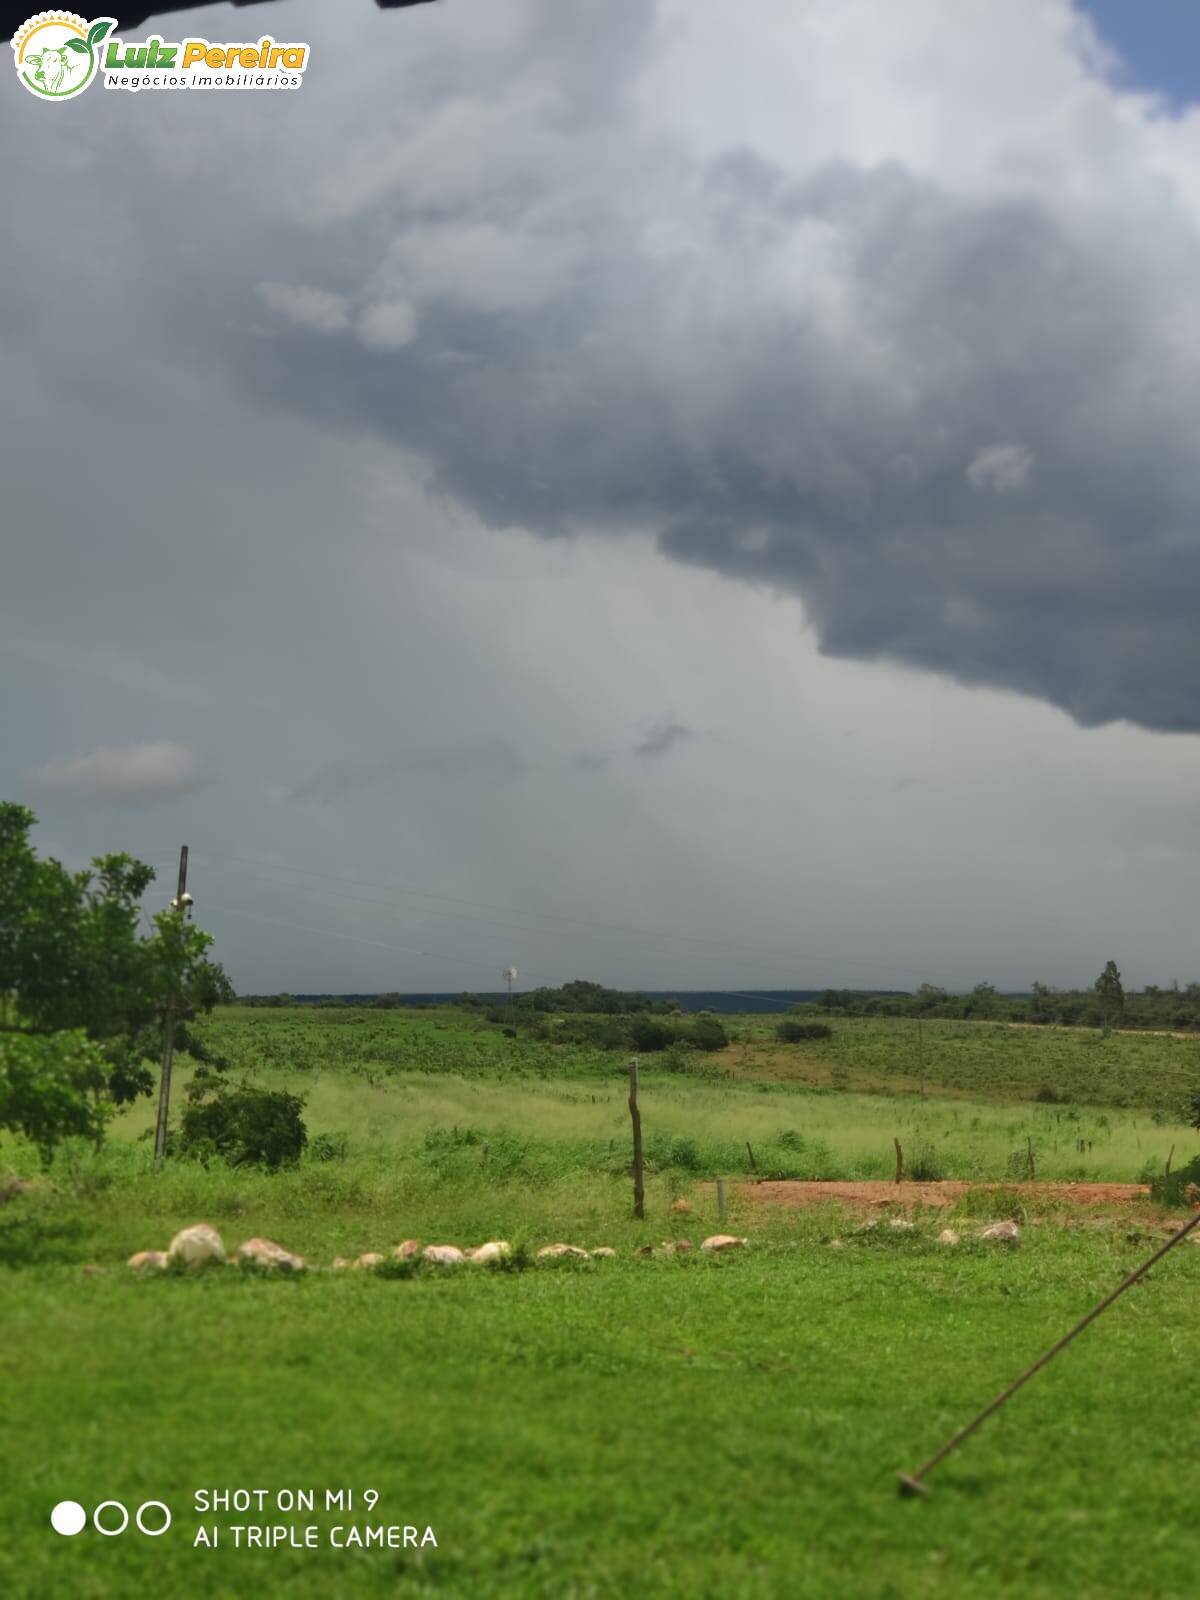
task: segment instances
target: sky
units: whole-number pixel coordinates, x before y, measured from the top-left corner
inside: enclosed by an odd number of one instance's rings
[[[122,848],[157,866],[150,910],[170,896],[179,844],[187,842],[196,917],[241,992],[496,989],[511,963],[522,987],[579,977],[646,989],[1090,983],[1113,956],[1130,984],[1200,978],[1200,456],[1200,134],[1193,23],[1165,0],[1084,9],[1052,0],[763,0],[732,15],[724,0],[454,0],[395,13],[293,0],[269,24],[313,46],[305,85],[293,94],[85,94],[49,107],[9,83],[0,96],[8,243],[0,311],[0,794],[36,810],[38,848],[73,865]],[[208,38],[243,38],[247,14],[222,7],[201,14]]]

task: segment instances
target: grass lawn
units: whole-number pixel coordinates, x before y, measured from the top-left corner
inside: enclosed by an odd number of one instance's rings
[[[929,1502],[899,1501],[893,1473],[914,1466],[1154,1247],[1158,1225],[1091,1217],[1028,1224],[1015,1251],[975,1238],[989,1200],[963,1202],[960,1248],[936,1244],[947,1215],[918,1219],[915,1231],[854,1233],[857,1219],[833,1207],[789,1213],[738,1196],[728,1228],[752,1239],[745,1254],[635,1258],[637,1244],[716,1231],[710,1176],[745,1174],[749,1139],[761,1164],[806,1176],[878,1177],[890,1171],[892,1134],[934,1148],[949,1177],[1000,1178],[1032,1138],[1042,1177],[1138,1178],[1141,1168],[1191,1156],[1200,1136],[1171,1117],[1130,1106],[969,1097],[973,1058],[937,1095],[837,1092],[817,1081],[663,1073],[646,1062],[642,1110],[653,1164],[644,1224],[629,1217],[628,1124],[619,1059],[507,1039],[454,1018],[258,1013],[217,1017],[211,1034],[242,1073],[306,1093],[309,1135],[333,1135],[336,1154],[277,1175],[176,1161],[154,1176],[143,1139],[152,1107],[121,1117],[101,1153],[65,1148],[36,1187],[0,1209],[0,1450],[0,1595],[19,1597],[322,1595],[810,1597],[816,1600],[1191,1597],[1200,1560],[1187,1429],[1198,1395],[1200,1251],[1184,1244],[936,1473]],[[135,1279],[124,1258],[203,1218],[219,1227],[229,1248],[263,1233],[319,1263],[412,1237],[471,1245],[489,1237],[616,1246],[618,1259],[496,1273],[474,1267],[401,1279],[329,1271],[269,1282],[223,1268],[193,1277]],[[175,1521],[163,1538],[55,1535],[48,1512],[62,1500],[167,1501]],[[198,1513],[197,1490],[354,1491],[354,1511]],[[432,1525],[436,1549],[334,1548],[332,1529]],[[311,1526],[317,1547],[237,1548],[233,1526]],[[1164,1053],[1143,1105],[1161,1105],[1183,1059]],[[0,1170],[37,1171],[31,1150],[4,1139]],[[1104,1080],[1129,1076],[1134,1038]],[[194,1544],[199,1527],[220,1529],[216,1549]]]
[[[1195,1406],[1200,1253],[1183,1246],[936,1474],[929,1502],[900,1502],[891,1474],[912,1466],[1149,1249],[1111,1228],[1032,1228],[1015,1252],[969,1243],[953,1254],[934,1245],[931,1230],[830,1249],[826,1240],[846,1219],[826,1215],[776,1224],[740,1259],[634,1260],[400,1281],[325,1273],[299,1281],[249,1281],[229,1269],[191,1280],[132,1281],[119,1266],[90,1277],[66,1264],[24,1273],[9,1293],[0,1366],[8,1460],[0,1591],[10,1596],[375,1595],[432,1592],[465,1596],[664,1595],[862,1597],[1191,1597],[1200,1556],[1186,1430]],[[433,1525],[437,1550],[234,1549],[233,1523],[332,1526],[355,1522]],[[197,1516],[191,1505],[197,1488],[376,1489],[374,1514]],[[45,1520],[59,1499],[166,1500],[176,1521],[163,1539],[55,1536]],[[217,1550],[192,1547],[200,1522],[222,1528]]]

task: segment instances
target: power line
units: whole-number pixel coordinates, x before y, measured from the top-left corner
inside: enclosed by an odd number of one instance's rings
[[[386,910],[390,910],[390,903],[382,900],[331,890],[318,890],[306,885],[283,884],[273,879],[239,871],[239,876],[251,879],[285,891],[297,891],[325,900],[331,897],[346,900],[353,904],[368,905]],[[508,933],[510,941],[527,946],[529,942],[528,935],[537,943],[554,936],[547,931],[525,928],[517,929],[515,940],[509,924],[486,919],[474,919],[434,908],[418,908],[426,914],[491,927],[503,929]],[[754,994],[746,992],[717,989],[710,986],[700,986],[713,993],[739,995],[758,1000],[773,999],[783,1001],[785,997],[768,995],[765,991]],[[219,872],[227,869],[217,867]]]
[[[667,939],[679,943],[769,954],[791,966],[797,959],[826,962],[926,979],[928,972],[899,966],[792,947],[783,953],[776,947],[748,942],[686,934],[677,931],[613,924],[557,913],[518,908],[420,889],[410,885],[366,881],[288,863],[266,862],[231,852],[215,850],[211,853],[224,860],[268,870],[317,877],[334,883],[356,887],[382,888],[393,894],[443,901],[453,904],[574,925],[578,927],[647,939]],[[311,892],[306,885],[275,883],[276,887]],[[342,897],[383,906],[385,902],[369,900],[342,892]],[[426,907],[427,913],[448,918],[453,914]],[[485,923],[483,919],[462,919],[507,929],[508,924]],[[521,931],[536,933],[535,928]]]

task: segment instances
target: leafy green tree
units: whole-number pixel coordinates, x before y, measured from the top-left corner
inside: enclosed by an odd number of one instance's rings
[[[113,1106],[107,1091],[107,1062],[99,1048],[80,1030],[41,1036],[0,1034],[0,1127],[22,1134],[37,1146],[44,1162],[48,1162],[56,1144],[64,1137],[77,1136],[99,1143]]]
[[[1109,959],[1106,964],[1104,970],[1093,986],[1106,1030],[1120,1020],[1125,1004],[1125,995],[1119,970],[1114,960]]]
[[[122,853],[93,859],[91,869],[71,874],[54,858],[39,860],[28,838],[36,817],[25,807],[0,803],[0,1036],[46,1039],[62,1033],[80,1033],[100,1048],[104,1082],[89,1089],[118,1106],[152,1090],[155,1078],[147,1063],[161,1054],[167,1006],[183,1024],[234,994],[222,967],[206,958],[212,937],[189,923],[182,909],[158,912],[148,937],[141,932],[141,898],[155,877],[153,869]]]

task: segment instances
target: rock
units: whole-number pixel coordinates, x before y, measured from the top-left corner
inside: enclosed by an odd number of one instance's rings
[[[210,1265],[226,1264],[226,1256],[224,1246],[220,1236],[213,1228],[205,1224],[198,1224],[186,1228],[177,1233],[170,1243],[168,1254],[171,1261],[180,1263],[193,1270]]]
[[[538,1259],[587,1259],[589,1254],[588,1250],[569,1244],[560,1242],[542,1247],[537,1253]]]
[[[832,1238],[828,1243],[828,1248],[836,1250],[844,1249],[844,1241],[840,1238]]]
[[[438,1265],[457,1265],[465,1262],[466,1257],[461,1249],[453,1245],[444,1244],[426,1246],[422,1252],[422,1257],[425,1261]]]
[[[330,1265],[330,1270],[335,1271],[339,1271],[344,1270],[353,1264],[347,1258],[339,1256],[334,1258]]]
[[[593,1259],[600,1258],[616,1258],[617,1254],[616,1250],[611,1247],[602,1246],[594,1248],[590,1253]]]
[[[958,1232],[951,1228],[944,1228],[938,1236],[938,1242],[943,1245],[952,1246],[958,1245],[960,1241],[960,1236]]]
[[[670,1208],[673,1213],[684,1215],[691,1213],[691,1205],[685,1198],[681,1197],[673,1202]]]
[[[407,1239],[396,1246],[392,1253],[394,1258],[402,1260],[416,1258],[420,1253],[420,1244],[418,1240],[412,1239]]]
[[[647,1244],[637,1247],[634,1254],[639,1257],[651,1257],[654,1253],[654,1246]]]
[[[268,1239],[256,1237],[241,1243],[235,1255],[239,1266],[252,1269],[296,1272],[304,1270],[305,1264],[304,1259]]]
[[[669,1254],[690,1252],[692,1249],[691,1241],[686,1239],[674,1241],[664,1241],[662,1245],[663,1252]]]
[[[168,1253],[160,1250],[145,1250],[136,1253],[128,1259],[128,1267],[140,1271],[161,1271],[166,1269],[169,1263]]]
[[[467,1259],[477,1264],[492,1265],[500,1264],[512,1257],[512,1247],[508,1241],[487,1241],[475,1249],[467,1253]]]
[[[749,1242],[746,1238],[717,1234],[709,1237],[702,1242],[700,1249],[707,1251],[720,1251],[729,1249],[745,1247]]]
[[[351,1264],[353,1268],[363,1270],[371,1270],[383,1264],[384,1258],[379,1252],[366,1252],[357,1257]]]
[[[1019,1227],[1014,1221],[1004,1220],[991,1225],[983,1230],[980,1238],[1014,1244],[1019,1241],[1020,1235]]]
[[[912,1222],[900,1217],[890,1218],[889,1227],[896,1231],[914,1231],[914,1225]]]

